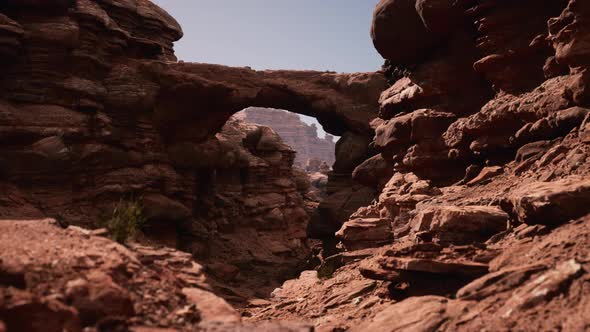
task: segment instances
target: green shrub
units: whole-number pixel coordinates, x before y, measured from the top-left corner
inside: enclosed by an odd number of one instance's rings
[[[105,222],[105,227],[108,229],[112,239],[124,245],[129,239],[134,239],[145,225],[146,220],[143,214],[143,208],[140,200],[134,199],[125,200],[121,199],[113,211],[111,216]]]

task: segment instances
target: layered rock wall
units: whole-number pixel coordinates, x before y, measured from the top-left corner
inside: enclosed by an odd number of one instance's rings
[[[583,1],[474,1],[382,0],[375,10],[372,35],[376,49],[387,59],[384,69],[391,85],[380,97],[380,120],[375,120],[376,133],[371,145],[379,154],[362,163],[353,171],[353,178],[380,191],[377,200],[355,212],[336,234],[343,252],[326,258],[315,275],[305,274],[306,282],[285,283],[276,302],[287,304],[292,290],[302,287],[315,298],[274,315],[259,311],[259,319],[290,317],[287,313],[320,303],[331,306],[329,314],[315,321],[320,328],[380,331],[535,330],[584,330],[589,321],[573,313],[587,311],[584,286],[587,275],[587,234],[589,222],[588,193],[590,150],[588,136],[590,113],[587,87],[589,6]],[[319,293],[340,294],[345,290],[331,279],[345,281],[356,296],[352,302],[336,296],[324,299]],[[383,298],[397,302],[381,308]]]
[[[230,281],[248,274],[261,274],[283,279],[298,268],[309,252],[306,242],[307,215],[303,198],[307,181],[291,172],[295,153],[269,128],[227,122],[231,115],[249,106],[284,108],[314,116],[331,132],[336,134],[355,133],[369,137],[372,132],[369,122],[376,117],[377,97],[386,81],[376,73],[342,74],[307,71],[258,71],[214,65],[177,62],[171,45],[182,36],[181,27],[166,12],[147,0],[44,0],[40,1],[4,1],[0,6],[0,135],[3,145],[0,149],[0,217],[15,219],[53,217],[63,223],[98,228],[122,199],[141,199],[148,224],[147,235],[158,242],[183,249],[208,262],[224,261],[225,265],[212,265],[212,270]],[[240,275],[223,271],[242,271]],[[272,289],[272,282],[263,286]]]
[[[13,219],[4,233],[22,237],[35,222],[18,225],[18,220],[51,216],[61,223],[89,225],[123,198],[140,194],[159,238],[205,259],[205,269],[216,277],[215,289],[228,299],[249,302],[243,313],[253,321],[306,319],[322,330],[396,331],[401,330],[549,330],[580,331],[588,328],[588,286],[590,139],[588,2],[583,0],[509,1],[382,0],[376,8],[372,34],[376,48],[387,60],[383,73],[337,74],[327,72],[265,71],[174,61],[171,43],[182,35],[178,26],[167,14],[145,0],[5,1],[0,6],[0,63],[5,67],[0,82],[0,185],[0,217]],[[336,158],[326,189],[328,195],[310,221],[302,205],[307,184],[291,171],[294,154],[271,129],[227,120],[232,114],[250,106],[280,108],[317,117],[327,131],[342,137],[336,145]],[[92,275],[70,284],[59,283],[54,296],[48,298],[42,282],[32,282],[18,272],[1,266],[0,290],[8,295],[0,299],[0,330],[19,303],[38,303],[63,315],[63,322],[77,324],[73,309],[62,307],[61,294],[72,298],[71,308],[83,308],[76,295],[91,293]],[[309,222],[310,235],[341,241],[336,252],[325,250],[317,256],[321,266],[287,282],[263,301],[281,274],[294,271],[307,252],[305,226]],[[197,285],[170,300],[172,307],[193,299],[197,307],[179,312],[206,317],[216,307],[218,319],[236,320],[236,314],[221,300],[198,289],[208,287],[188,278]],[[117,295],[140,265],[127,253],[122,269],[108,269],[104,284]],[[184,255],[155,253],[139,248],[144,260],[173,255],[169,264],[186,263]],[[142,288],[120,299],[124,315],[133,316],[128,303]],[[95,255],[66,266],[97,266]],[[53,261],[36,260],[18,266],[46,268]],[[27,256],[16,243],[2,242],[5,250]],[[70,244],[55,228],[42,228],[44,232]],[[177,280],[172,277],[161,285],[174,292]],[[17,294],[6,285],[32,292]]]

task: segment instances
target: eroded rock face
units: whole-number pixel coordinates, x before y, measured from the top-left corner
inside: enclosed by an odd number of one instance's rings
[[[580,331],[589,328],[588,253],[590,234],[587,181],[590,173],[590,117],[588,113],[587,23],[590,13],[585,1],[493,1],[383,0],[376,9],[373,30],[374,44],[387,60],[384,73],[340,74],[321,72],[267,71],[175,62],[170,45],[181,33],[174,21],[146,1],[53,1],[4,2],[0,7],[0,55],[3,67],[0,113],[0,188],[0,217],[11,219],[3,233],[0,289],[44,314],[50,313],[73,331],[87,325],[124,327],[138,323],[208,330],[256,329],[239,321],[307,320],[320,330],[367,330],[470,331],[487,329]],[[333,172],[313,178],[327,195],[310,223],[306,199],[310,183],[292,170],[293,152],[271,129],[226,120],[234,113],[248,106],[274,107],[315,116],[329,132],[340,135]],[[14,221],[54,214],[63,223],[85,224],[127,194],[141,194],[149,206],[146,211],[160,240],[191,253],[134,245],[128,249],[94,237],[102,232],[71,227],[66,232],[37,222]],[[295,274],[304,268],[297,265],[310,251],[305,226],[327,241],[314,247],[316,270]],[[0,297],[0,322],[10,330],[20,307]],[[308,326],[269,323],[268,330],[309,330]],[[47,269],[48,279],[34,278],[32,265]],[[40,16],[40,3],[56,5]],[[129,319],[99,319],[114,313]],[[204,266],[190,260],[191,254],[201,258]],[[241,316],[228,303],[240,303]],[[104,309],[105,298],[118,305]],[[50,237],[63,246],[41,241]]]
[[[212,286],[209,282],[202,266],[192,260],[191,255],[171,249],[140,246],[124,247],[105,238],[86,234],[91,232],[79,228],[66,230],[59,227],[55,220],[0,220],[2,259],[0,266],[0,276],[5,277],[5,266],[20,272],[26,284],[11,283],[0,277],[0,316],[7,331],[81,331],[86,327],[96,327],[100,330],[140,330],[156,326],[181,330],[209,330],[211,324],[232,324],[234,330],[256,331],[259,327],[242,323],[240,315],[226,301],[212,293]],[[281,332],[281,323],[263,327]],[[292,324],[293,331],[305,331],[305,325]]]
[[[295,153],[269,128],[227,122],[231,115],[249,106],[275,107],[315,116],[330,133],[365,138],[353,160],[345,159],[344,177],[350,179],[352,171],[363,159],[373,130],[369,123],[377,117],[377,98],[386,85],[386,79],[378,73],[341,74],[309,71],[258,71],[214,65],[177,62],[172,45],[183,35],[179,24],[163,10],[148,0],[13,1],[0,3],[0,137],[4,143],[0,151],[1,216],[7,218],[30,218],[55,217],[65,224],[100,227],[100,220],[109,215],[120,200],[140,198],[148,225],[147,236],[160,243],[185,250],[208,262],[223,260],[227,265],[254,268],[235,277],[239,281],[246,274],[276,275],[278,284],[310,253],[307,244],[308,205],[304,199],[308,189],[298,181],[292,170]],[[351,213],[365,202],[348,207]],[[273,283],[262,286],[273,290]]]
[[[409,58],[427,49],[434,41],[428,32],[415,9],[415,0],[387,0],[379,3],[375,9],[373,23],[371,30],[371,34],[375,47],[383,57],[397,61],[409,60]],[[411,34],[404,32],[405,29],[412,30]],[[404,45],[404,48],[397,47],[397,45]]]
[[[515,191],[511,198],[517,216],[521,222],[529,224],[547,224],[545,225],[560,224],[569,220],[575,219],[587,214],[590,194],[590,184],[587,180],[576,177],[572,177],[560,181],[532,183],[522,187]]]
[[[376,7],[372,31],[373,43],[386,60],[384,69],[391,86],[380,95],[380,119],[372,123],[377,132],[370,146],[379,154],[358,165],[353,178],[380,191],[376,200],[356,211],[337,233],[342,252],[324,259],[318,273],[329,274],[328,279],[306,284],[305,292],[315,298],[302,301],[301,307],[311,306],[321,298],[316,292],[335,294],[347,287],[333,285],[329,280],[351,278],[358,270],[363,278],[389,282],[385,296],[396,301],[388,309],[372,303],[370,294],[330,309],[328,315],[354,319],[354,325],[342,323],[337,327],[376,331],[468,331],[482,329],[586,329],[589,319],[569,317],[575,311],[588,312],[588,301],[577,296],[588,292],[583,287],[587,269],[585,244],[589,226],[586,180],[590,174],[588,136],[588,92],[587,30],[584,24],[590,14],[589,7],[581,1],[382,1]],[[296,298],[286,297],[273,302],[273,306],[287,305]],[[365,318],[347,306],[355,303],[364,310]],[[334,326],[312,316],[320,328]],[[294,289],[303,284],[295,279],[289,287]],[[287,313],[260,316],[289,317]]]

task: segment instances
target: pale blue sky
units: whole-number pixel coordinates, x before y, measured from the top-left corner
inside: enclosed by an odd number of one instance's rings
[[[379,0],[152,0],[176,18],[183,28],[185,35],[175,46],[178,58],[187,61],[214,63],[236,66],[250,66],[256,69],[299,69],[330,70],[340,72],[373,71],[379,69],[383,61],[373,47],[369,34],[373,9]]]
[[[375,71],[379,69],[383,61],[374,48],[369,34],[373,10],[379,0],[152,0],[176,18],[183,28],[184,36],[174,47],[179,60],[221,64],[232,66],[249,66],[255,69],[271,69],[326,70],[342,72]],[[301,116],[306,123],[318,123],[312,118]]]

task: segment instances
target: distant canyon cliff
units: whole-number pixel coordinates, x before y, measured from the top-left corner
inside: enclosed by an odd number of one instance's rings
[[[270,127],[278,133],[286,144],[292,147],[297,153],[294,164],[301,167],[305,166],[308,160],[313,159],[324,161],[331,166],[335,161],[335,148],[334,135],[326,134],[325,138],[318,137],[318,129],[315,124],[309,125],[302,121],[299,115],[282,110],[251,107],[235,115],[247,122]]]

